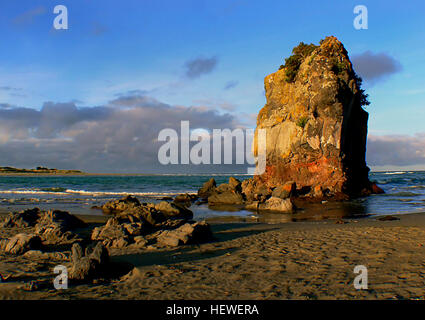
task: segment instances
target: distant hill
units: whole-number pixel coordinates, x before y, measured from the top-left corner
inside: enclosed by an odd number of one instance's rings
[[[38,167],[34,169],[22,169],[11,167],[0,167],[0,174],[84,174],[84,172],[77,170],[64,170],[56,169],[52,168]]]

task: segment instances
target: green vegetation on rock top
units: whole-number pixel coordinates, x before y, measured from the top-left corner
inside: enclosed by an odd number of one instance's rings
[[[289,57],[285,59],[285,65],[280,67],[286,68],[285,72],[286,74],[286,82],[294,82],[296,76],[298,72],[300,66],[304,59],[310,55],[318,46],[311,44],[306,44],[302,42],[296,47],[292,49],[292,53],[294,54]]]
[[[298,73],[300,67],[304,60],[312,54],[314,50],[315,50],[324,44],[325,40],[330,39],[328,38],[320,40],[320,46],[312,44],[306,44],[302,42],[297,46],[293,48],[291,56],[285,59],[285,65],[280,66],[279,70],[285,69],[286,82],[291,83],[295,82],[295,79]],[[338,76],[344,73],[344,72],[348,72],[355,81],[358,91],[361,106],[365,106],[370,105],[368,98],[368,94],[365,94],[365,90],[361,88],[362,86],[362,80],[360,76],[356,74],[354,70],[350,66],[349,61],[340,61],[340,59],[330,53],[330,61],[332,65],[331,70]],[[345,50],[341,44],[344,54],[347,54]],[[337,39],[333,37],[329,37],[337,40]]]

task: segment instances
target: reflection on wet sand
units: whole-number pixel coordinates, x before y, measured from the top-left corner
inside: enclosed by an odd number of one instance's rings
[[[208,218],[209,221],[220,222],[218,221],[227,222],[256,222],[274,224],[300,221],[311,220],[324,220],[328,219],[335,220],[345,218],[361,218],[371,216],[368,213],[367,203],[363,202],[337,202],[315,203],[311,203],[300,201],[296,203],[296,211],[292,213],[254,212],[244,210],[235,206],[224,205],[218,206],[209,206],[208,208],[216,213],[216,214]]]

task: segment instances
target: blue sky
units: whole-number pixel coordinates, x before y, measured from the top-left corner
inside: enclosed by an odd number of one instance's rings
[[[263,78],[277,69],[300,41],[317,43],[326,36],[333,35],[342,41],[352,57],[369,51],[375,54],[384,53],[400,65],[400,69],[375,81],[365,81],[365,87],[372,103],[366,110],[370,113],[369,134],[376,136],[405,135],[415,137],[424,132],[425,108],[425,32],[424,23],[425,3],[421,1],[302,1],[248,1],[238,0],[216,1],[105,0],[101,1],[87,0],[7,0],[0,3],[0,38],[3,44],[0,54],[0,103],[39,110],[48,101],[55,103],[72,103],[80,107],[100,106],[131,92],[140,92],[170,106],[203,107],[216,108],[219,115],[229,113],[254,127],[254,117],[265,103]],[[369,12],[369,30],[356,30],[353,26],[353,8],[358,4],[366,5]],[[69,30],[53,30],[53,8],[60,4],[68,7]],[[187,77],[187,63],[197,59],[212,62],[212,67],[196,77]]]

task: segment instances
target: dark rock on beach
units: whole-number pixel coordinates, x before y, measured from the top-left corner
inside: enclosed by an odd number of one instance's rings
[[[35,208],[33,209],[29,209],[16,213],[10,213],[0,224],[0,226],[5,227],[21,227],[19,228],[33,227],[41,217],[42,213],[41,209]]]
[[[155,209],[160,212],[164,214],[167,218],[184,218],[191,219],[193,216],[193,212],[180,204],[163,201],[158,204],[155,205]]]
[[[63,211],[56,210],[50,211],[42,211],[38,208],[34,208],[15,213],[11,213],[5,218],[1,224],[2,227],[13,228],[13,227],[24,228],[35,227],[34,231],[44,242],[52,244],[62,242],[71,241],[77,237],[72,231],[77,228],[81,228],[87,226],[84,222],[75,216]]]
[[[244,203],[244,200],[241,194],[228,190],[224,190],[226,191],[217,192],[213,194],[208,198],[208,202],[210,205],[227,204],[232,204],[239,205]]]
[[[8,236],[15,231],[21,232],[9,238],[0,239],[0,252],[1,256],[14,255],[22,255],[18,258],[59,264],[69,266],[68,275],[71,282],[75,284],[114,279],[118,279],[129,272],[133,267],[130,262],[110,261],[108,247],[112,250],[115,255],[130,250],[146,250],[164,247],[173,247],[206,242],[212,240],[212,233],[209,225],[205,222],[198,222],[192,221],[193,213],[181,202],[140,203],[137,198],[130,196],[105,204],[104,208],[109,208],[107,212],[114,215],[103,225],[95,227],[66,212],[57,210],[47,211],[42,211],[38,209],[27,210],[17,213],[9,214],[1,223]],[[43,281],[31,280],[25,284],[24,290],[33,291],[39,291],[51,287],[51,281],[47,285]],[[192,201],[198,198],[186,194],[183,199]]]
[[[43,213],[35,226],[35,232],[47,243],[55,244],[74,240],[79,237],[71,231],[80,228],[87,226],[84,222],[75,216],[68,213],[69,212],[54,210]]]
[[[100,243],[87,247],[84,251],[82,246],[78,243],[76,243],[72,246],[71,261],[71,268],[69,272],[69,279],[77,281],[85,282],[104,276],[109,262],[109,254],[107,249]]]
[[[174,230],[166,230],[161,232],[157,238],[157,243],[160,245],[175,247],[181,245],[202,243],[212,240],[212,235],[210,227],[206,222],[197,222],[195,223],[187,223]]]
[[[94,229],[91,236],[91,240],[100,241],[107,247],[115,247],[120,248],[124,247],[128,245],[130,240],[129,238],[129,234],[125,227],[125,224],[121,223],[118,218],[110,218],[107,222],[103,227],[98,227]]]
[[[258,183],[256,180],[252,179],[247,179],[242,182],[241,187],[246,200],[249,203],[253,201],[262,201],[268,197],[272,195],[272,189],[263,184]]]
[[[7,253],[15,255],[19,255],[31,250],[39,249],[41,246],[41,239],[38,235],[21,233],[14,236],[10,239],[4,239],[0,240],[0,250],[1,250]]]
[[[229,179],[229,183],[225,183],[218,186],[219,187],[210,188],[210,194],[208,197],[208,204],[212,205],[231,204],[240,205],[244,203],[244,199],[242,193],[241,182],[235,178],[231,177]],[[210,184],[211,186],[211,180],[204,184],[203,188],[207,189]]]
[[[181,245],[202,240],[201,233],[205,233],[207,239],[211,233],[208,225],[189,221],[194,217],[192,211],[185,207],[183,200],[189,200],[192,202],[196,198],[190,195],[182,195],[179,199],[183,201],[173,202],[162,201],[156,204],[149,203],[139,203],[135,201],[123,211],[119,211],[115,210],[115,216],[109,219],[105,225],[94,229],[91,235],[91,240],[96,241],[101,241],[104,246],[114,248],[123,248],[128,246],[137,247],[143,247],[150,243],[157,243],[161,245]],[[121,202],[116,201],[113,203],[125,203],[125,198]]]
[[[187,194],[181,194],[176,196],[173,201],[175,203],[182,204],[185,206],[190,206],[192,203],[198,199],[198,196],[193,194],[189,194],[185,193]]]
[[[260,211],[272,211],[285,213],[292,212],[294,208],[291,200],[289,199],[283,199],[276,197],[272,197],[268,199],[263,203],[259,204],[258,209]]]
[[[238,206],[245,209],[255,211],[272,211],[285,213],[293,211],[294,207],[289,197],[293,196],[296,190],[296,186],[294,182],[289,182],[273,189],[262,184],[258,184],[254,179],[248,179],[242,182],[231,176],[228,183],[221,184],[218,187],[210,188],[211,184],[212,186],[211,180],[205,183],[201,190],[210,190],[210,194],[208,198],[208,205],[212,206],[231,205]]]
[[[212,178],[204,184],[198,191],[198,194],[199,198],[204,199],[208,199],[208,197],[214,193],[216,188],[216,182],[214,178]]]
[[[127,211],[135,208],[141,205],[138,199],[130,195],[128,195],[122,199],[109,202],[106,203],[101,207],[103,212],[106,214],[118,214],[124,211]]]

